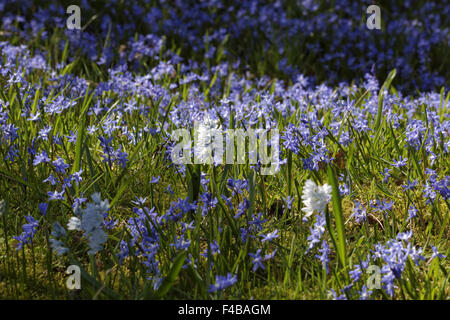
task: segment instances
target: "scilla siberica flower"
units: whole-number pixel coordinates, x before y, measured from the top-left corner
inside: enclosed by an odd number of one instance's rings
[[[310,228],[310,235],[307,239],[309,242],[308,249],[307,247],[306,253],[307,253],[312,249],[314,248],[317,243],[319,243],[325,231],[326,220],[325,216],[326,215],[322,213],[316,216],[316,221],[314,224],[314,228]]]
[[[229,273],[225,276],[216,276],[216,283],[210,285],[209,292],[221,291],[222,290],[230,286],[234,285],[237,281],[237,277],[235,274],[234,276],[230,273]]]
[[[328,264],[329,262],[329,256],[330,252],[331,252],[327,243],[325,240],[323,240],[321,249],[319,249],[320,255],[316,255],[316,259],[317,257],[321,263],[322,262],[323,269],[327,270],[326,271],[326,274],[328,274],[329,270]]]
[[[314,212],[314,211],[319,212],[323,212],[326,206],[331,199],[331,192],[332,190],[330,185],[326,184],[319,186],[314,182],[312,180],[308,179],[305,183],[303,188],[302,199],[304,206],[302,209],[306,214],[305,217],[311,216]]]
[[[30,215],[29,215],[25,217],[28,223],[24,224],[22,227],[23,231],[21,235],[12,237],[20,242],[17,244],[16,250],[18,250],[22,248],[24,244],[30,244],[32,240],[37,231],[38,225],[39,225],[39,221],[35,219]]]
[[[360,202],[357,201],[353,203],[355,206],[351,215],[350,218],[354,218],[357,223],[360,223],[366,220],[367,220],[367,216],[366,209],[362,206]]]
[[[418,267],[420,260],[426,260],[421,254],[423,250],[421,247],[417,248],[410,243],[409,240],[412,236],[412,232],[406,232],[404,233],[399,233],[396,238],[390,240],[385,244],[379,243],[375,245],[374,257],[383,260],[383,265],[380,272],[383,274],[381,281],[383,283],[383,287],[389,296],[393,297],[395,288],[394,279],[402,279],[402,274],[405,268],[408,258],[411,258]]]

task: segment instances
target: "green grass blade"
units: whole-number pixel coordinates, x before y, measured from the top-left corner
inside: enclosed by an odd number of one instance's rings
[[[344,222],[343,213],[341,201],[338,184],[335,173],[331,165],[328,165],[327,171],[328,177],[328,182],[332,188],[332,200],[333,212],[335,220],[337,237],[337,248],[339,259],[344,267],[346,266],[346,244]]]
[[[164,297],[175,282],[180,272],[185,260],[187,255],[187,251],[183,251],[178,254],[173,263],[169,272],[156,292],[154,298],[159,299]]]

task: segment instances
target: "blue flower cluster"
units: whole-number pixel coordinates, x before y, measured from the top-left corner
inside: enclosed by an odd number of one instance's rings
[[[129,52],[120,52],[120,58],[137,67],[139,59],[158,56],[163,43],[162,35],[179,40],[187,50],[192,50],[199,58],[211,60],[224,56],[244,68],[252,63],[254,52],[268,52],[279,60],[277,70],[293,78],[300,72],[320,81],[327,80],[335,84],[345,76],[349,81],[372,71],[384,78],[389,70],[396,68],[402,81],[399,87],[426,90],[445,85],[448,78],[448,62],[436,63],[448,51],[449,37],[447,18],[450,8],[445,2],[429,1],[418,4],[410,2],[385,1],[381,7],[382,30],[369,30],[366,26],[366,11],[371,1],[356,2],[347,0],[337,2],[328,0],[318,2],[308,1],[234,1],[214,0],[199,2],[194,0],[180,1],[158,1],[150,5],[144,1],[137,1],[128,6],[120,5],[117,0],[93,3],[83,0],[80,4],[84,22],[95,14],[96,18],[84,31],[66,30],[71,52],[79,52],[101,66],[111,66],[118,53],[114,49],[128,41]],[[49,36],[50,28],[56,27],[64,29],[67,16],[62,5],[52,4],[34,9],[28,0],[5,0],[0,7],[2,15],[2,28],[9,33],[15,33],[26,39],[39,37],[46,40]],[[152,70],[152,77],[160,78],[176,69],[170,64],[161,63]],[[28,67],[46,70],[47,66],[42,53],[28,59]],[[71,103],[55,104],[49,108],[59,113]],[[192,73],[184,81],[202,80],[203,76]],[[110,87],[133,87],[123,81],[109,84]],[[76,77],[70,80],[81,83],[72,89],[74,93],[85,86]],[[16,72],[11,81],[21,82],[21,73]],[[181,58],[176,54],[172,54],[172,63],[177,64]],[[61,40],[60,46],[63,50],[67,40]],[[311,70],[310,65],[320,66],[319,70]],[[250,39],[243,46],[242,37]],[[135,31],[141,32],[134,41]],[[108,45],[99,45],[106,40]],[[124,73],[122,79],[127,79]]]
[[[22,227],[23,231],[21,235],[13,237],[18,241],[17,247],[16,245],[16,250],[22,249],[24,246],[24,244],[28,244],[31,243],[39,225],[39,221],[35,219],[30,215],[24,217],[26,219],[28,223],[24,224]]]
[[[279,268],[274,255],[289,254],[284,244],[299,227],[309,231],[303,254],[311,254],[320,272],[330,278],[335,252],[329,237],[326,216],[330,186],[315,195],[316,184],[310,184],[310,199],[300,198],[298,182],[309,176],[318,182],[328,164],[338,169],[339,195],[355,205],[349,219],[359,233],[381,226],[388,236],[374,246],[365,246],[374,250],[348,273],[351,283],[331,296],[341,300],[355,294],[362,299],[370,299],[375,291],[359,283],[371,263],[381,266],[383,288],[391,297],[404,277],[408,259],[420,264],[426,250],[413,245],[413,232],[404,232],[391,239],[389,219],[403,219],[402,229],[416,226],[429,210],[437,220],[449,208],[450,180],[445,169],[449,156],[448,94],[435,92],[416,92],[410,89],[433,89],[444,86],[448,75],[448,62],[439,63],[450,41],[445,21],[450,6],[429,1],[405,13],[410,1],[400,5],[391,0],[382,8],[383,30],[367,30],[361,18],[369,2],[333,1],[164,1],[124,3],[120,1],[105,2],[97,19],[83,31],[65,30],[65,8],[56,4],[34,6],[28,1],[2,1],[0,5],[0,150],[3,187],[18,183],[21,189],[33,188],[33,206],[40,218],[26,215],[16,249],[26,248],[41,230],[53,227],[50,245],[57,255],[72,254],[74,246],[83,243],[92,257],[108,248],[120,266],[142,275],[156,291],[160,287],[175,257],[185,255],[181,268],[206,283],[205,292],[231,291],[249,269],[259,276]],[[194,129],[195,123],[209,119],[224,129],[249,128],[260,130],[280,129],[279,163],[286,174],[262,179],[259,175],[262,164],[213,167],[172,163],[170,153],[175,144],[172,131],[179,128]],[[32,44],[22,45],[20,41],[47,40],[59,31],[55,52],[64,52],[64,58],[57,62]],[[398,70],[391,92],[377,81],[394,67]],[[100,4],[81,0],[83,21],[98,10]],[[310,200],[309,216],[315,213],[315,220],[300,220],[301,208]],[[272,217],[268,207],[279,199],[282,217]],[[67,230],[60,223],[60,211],[71,214]],[[92,190],[101,190],[114,204],[111,212],[108,201]],[[432,259],[446,257],[432,246]],[[399,189],[404,202],[392,192]],[[92,194],[90,203],[83,193]],[[237,258],[235,267],[228,260]]]

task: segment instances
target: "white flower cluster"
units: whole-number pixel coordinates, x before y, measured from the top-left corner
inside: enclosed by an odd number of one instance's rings
[[[198,163],[204,163],[211,164],[213,160],[216,165],[217,164],[222,162],[223,152],[223,143],[222,128],[218,120],[214,120],[210,118],[210,116],[206,115],[201,123],[197,125],[197,140],[194,147],[194,154],[197,159]]]
[[[308,179],[305,183],[302,194],[302,199],[304,207],[301,209],[306,213],[305,217],[311,216],[315,211],[321,213],[323,212],[326,206],[331,199],[331,193],[332,189],[330,185],[326,184],[319,186],[314,182],[312,180]]]
[[[69,230],[76,230],[83,231],[85,236],[89,241],[90,250],[87,252],[90,254],[94,254],[103,249],[102,244],[107,241],[107,234],[103,231],[102,227],[104,220],[104,214],[109,210],[109,202],[107,199],[102,202],[100,193],[94,193],[91,197],[94,203],[88,203],[81,217],[81,220],[76,216],[71,217],[67,226]],[[78,207],[76,211],[80,210]]]

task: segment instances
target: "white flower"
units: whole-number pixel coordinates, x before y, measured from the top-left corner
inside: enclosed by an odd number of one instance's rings
[[[302,199],[304,206],[302,209],[306,214],[305,217],[308,217],[312,215],[314,211],[319,212],[323,212],[326,206],[331,199],[331,193],[332,189],[330,185],[326,184],[319,186],[315,184],[312,180],[308,179],[305,183],[302,194]]]
[[[90,254],[94,254],[103,249],[102,244],[107,241],[107,234],[103,231],[102,227],[104,220],[104,216],[109,208],[109,202],[107,199],[102,202],[100,193],[94,193],[91,197],[94,203],[87,203],[87,204],[81,219],[81,223],[80,227],[83,232],[84,230],[84,237],[89,240],[89,244],[90,250],[87,252]]]
[[[223,149],[223,143],[222,128],[218,120],[213,120],[207,114],[201,122],[197,122],[197,136],[194,149],[194,153],[197,159],[198,163],[209,164],[210,165],[213,161],[215,165],[222,163]]]
[[[81,223],[80,219],[74,216],[73,216],[69,219],[69,223],[67,224],[68,230],[81,230]]]

